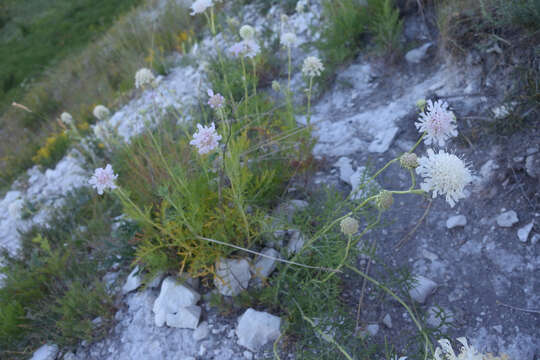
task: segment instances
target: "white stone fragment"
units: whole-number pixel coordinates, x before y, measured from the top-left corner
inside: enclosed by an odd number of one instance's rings
[[[455,215],[457,216],[452,216],[447,219],[446,223],[446,227],[449,229],[451,229],[457,227],[462,227],[466,225],[467,224],[467,220],[465,216],[463,215]]]
[[[181,328],[196,329],[198,324],[201,313],[201,307],[194,305],[190,305],[192,306],[183,307],[178,310],[175,314],[166,314],[166,322],[168,326],[177,328]]]
[[[278,317],[265,312],[262,312],[249,308],[244,314],[240,316],[236,330],[236,334],[238,338],[238,344],[247,348],[252,351],[256,352],[260,347],[268,343],[276,340],[280,335],[280,331],[281,319]]]
[[[162,280],[165,275],[165,273],[163,272],[159,272],[147,285],[148,288],[156,288],[160,285]]]
[[[379,325],[377,324],[368,324],[366,328],[367,333],[371,336],[376,336],[379,330]]]
[[[214,282],[220,294],[227,296],[236,296],[243,290],[247,289],[249,281],[251,277],[250,267],[248,261],[244,259],[220,259],[216,265],[216,275]]]
[[[58,346],[54,344],[52,345],[47,344],[43,345],[34,352],[32,358],[29,360],[55,360],[59,350]]]
[[[531,243],[532,245],[536,245],[536,242],[537,244],[539,240],[540,242],[540,234],[534,234],[531,239]]]
[[[393,325],[392,323],[392,319],[390,315],[391,314],[386,314],[382,320],[383,324],[388,328],[391,329]]]
[[[271,273],[275,270],[276,266],[276,260],[261,256],[259,256],[256,261],[252,269],[253,276],[263,280],[269,277]],[[280,256],[279,252],[272,248],[266,248],[261,251],[262,254],[275,258],[279,258]]]
[[[142,278],[138,275],[139,269],[137,265],[128,276],[127,280],[122,288],[122,293],[125,294],[135,290],[140,287],[142,283]]]
[[[529,235],[531,231],[534,226],[534,221],[531,221],[530,223],[524,226],[517,231],[517,235],[520,241],[522,242],[526,242],[528,239]]]
[[[517,214],[514,210],[510,210],[503,213],[499,215],[496,219],[497,224],[501,227],[511,227],[516,223],[519,221]]]
[[[427,54],[428,49],[433,45],[430,41],[428,43],[407,52],[405,56],[406,61],[413,64],[417,64],[424,60]]]
[[[295,254],[299,252],[303,247],[305,242],[304,235],[298,230],[289,230],[290,235],[290,239],[288,244],[287,247],[289,254]]]
[[[414,285],[409,291],[409,295],[416,301],[421,304],[425,303],[427,297],[433,293],[437,287],[437,283],[423,276],[419,275],[415,277],[416,280]]]
[[[193,338],[195,341],[199,341],[203,340],[207,338],[209,334],[209,326],[207,321],[204,321],[199,324],[199,326],[194,330],[193,334]]]
[[[170,276],[163,281],[160,293],[153,306],[153,311],[155,315],[155,324],[159,327],[164,325],[167,319],[167,314],[175,314],[182,308],[194,305],[199,301],[200,295],[195,291],[187,286],[180,284],[174,277]]]
[[[344,182],[350,184],[350,180],[355,171],[353,169],[351,164],[352,160],[350,158],[346,157],[342,157],[333,165],[338,168],[339,172],[340,179]]]

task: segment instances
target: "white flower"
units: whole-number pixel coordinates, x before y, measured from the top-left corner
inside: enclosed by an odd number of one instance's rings
[[[359,228],[359,224],[357,220],[353,218],[349,217],[344,218],[346,219],[341,220],[340,225],[341,231],[346,235],[351,236],[357,233]]]
[[[281,35],[281,43],[286,47],[290,47],[294,46],[297,40],[296,36],[294,32],[287,32]]]
[[[98,123],[93,126],[93,132],[97,139],[101,140],[105,140],[108,136],[109,132],[107,126],[103,123]]]
[[[446,141],[450,138],[458,135],[457,129],[456,118],[452,112],[448,108],[448,103],[438,100],[434,102],[428,99],[426,106],[426,111],[420,115],[420,117],[415,124],[418,130],[422,133],[426,132],[425,142],[427,145],[436,144],[440,146],[444,146]]]
[[[214,122],[208,127],[202,126],[199,124],[197,124],[198,131],[193,135],[193,139],[189,144],[196,146],[198,149],[199,154],[206,154],[214,150],[218,145],[219,140],[221,140],[221,136],[216,133]]]
[[[60,117],[61,121],[65,124],[67,125],[71,125],[73,124],[73,120],[72,115],[67,112],[63,112]]]
[[[305,11],[305,7],[306,8],[308,4],[308,0],[299,0],[296,5],[296,11],[297,13],[301,13]]]
[[[443,339],[439,340],[440,347],[437,347],[434,356],[435,360],[481,360],[484,358],[484,354],[478,353],[474,347],[468,345],[466,338],[461,337],[457,339],[463,346],[458,357],[454,352],[450,343],[447,339]]]
[[[145,86],[148,85],[154,86],[155,84],[155,77],[151,70],[147,68],[141,68],[136,72],[135,79],[135,84],[136,88],[140,88]]]
[[[218,93],[214,94],[213,90],[208,88],[207,93],[209,97],[210,97],[208,101],[209,106],[214,109],[218,109],[222,107],[224,104],[225,99],[222,95]]]
[[[192,11],[191,15],[195,15],[201,13],[203,13],[208,8],[212,6],[213,6],[213,4],[212,0],[196,0],[191,6]]]
[[[307,77],[311,77],[320,76],[323,70],[324,70],[324,66],[319,58],[314,56],[308,56],[304,61],[302,69],[302,73]]]
[[[441,151],[436,155],[432,149],[427,149],[427,157],[421,157],[417,160],[419,165],[415,171],[424,178],[424,182],[420,185],[421,189],[427,192],[433,191],[433,199],[439,194],[445,196],[446,200],[452,208],[458,200],[465,197],[464,190],[465,186],[472,181],[472,176],[470,171],[465,163],[461,159],[454,155]]]
[[[254,38],[255,34],[255,30],[252,26],[248,25],[244,25],[240,28],[239,33],[240,35],[243,40],[251,40]]]
[[[237,56],[241,55],[245,57],[252,58],[256,56],[260,51],[260,47],[255,40],[245,40],[240,42],[233,44],[229,49],[232,55]]]
[[[98,194],[102,195],[105,189],[115,189],[116,187],[114,182],[118,175],[114,174],[111,164],[107,164],[105,168],[97,168],[89,181],[89,183],[93,188],[97,189]]]
[[[108,118],[110,116],[110,112],[108,108],[102,105],[98,105],[94,108],[93,113],[93,114],[97,119],[102,120],[104,120]]]

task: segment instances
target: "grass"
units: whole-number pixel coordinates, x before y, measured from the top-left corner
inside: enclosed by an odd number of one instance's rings
[[[114,233],[114,241],[111,240],[113,218],[119,215],[120,206],[111,198],[98,201],[90,189],[81,189],[67,197],[65,205],[56,211],[47,226],[36,226],[22,235],[22,248],[17,256],[4,255],[5,261],[0,272],[5,275],[4,284],[0,291],[0,357],[12,359],[26,358],[45,341],[55,343],[65,348],[75,346],[82,340],[92,341],[103,337],[111,324],[114,311],[113,298],[101,281],[102,277],[114,263],[119,261],[116,255],[123,256],[124,261],[128,261],[131,255],[127,243],[132,231],[123,236],[121,230]],[[101,322],[93,321],[99,317]]]
[[[95,105],[100,103],[113,108],[126,97],[134,87],[134,72],[143,66],[151,68],[159,74],[167,73],[169,66],[165,55],[176,52],[184,53],[196,38],[198,22],[190,16],[188,10],[169,2],[153,24],[149,24],[145,17],[150,12],[157,11],[155,1],[148,2],[122,16],[98,39],[79,51],[75,51],[49,68],[37,79],[26,87],[17,101],[32,109],[32,114],[15,107],[8,107],[0,119],[2,130],[2,140],[0,146],[0,167],[2,182],[9,183],[24,170],[33,164],[32,159],[46,142],[47,137],[61,130],[57,123],[56,119],[62,111],[70,112],[78,125],[94,123],[92,112]]]

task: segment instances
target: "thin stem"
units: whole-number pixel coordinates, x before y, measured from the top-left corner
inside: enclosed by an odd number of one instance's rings
[[[290,89],[291,77],[292,69],[291,52],[291,46],[288,46],[288,83],[287,90],[290,94]]]
[[[313,76],[310,76],[309,81],[308,97],[307,108],[307,124],[308,128],[310,126],[311,112],[311,100],[312,90],[313,80]]]
[[[243,80],[244,90],[244,101],[246,115],[248,112],[248,92],[247,75],[244,58],[242,56],[241,58],[241,62],[243,77],[242,82]]]

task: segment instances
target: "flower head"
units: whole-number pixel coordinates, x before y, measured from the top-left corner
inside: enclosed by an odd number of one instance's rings
[[[244,25],[240,28],[239,32],[240,36],[243,40],[251,40],[254,38],[255,34],[255,30],[252,26],[248,25]]]
[[[484,355],[480,353],[473,347],[468,345],[466,338],[462,337],[456,339],[464,346],[461,347],[459,355],[457,357],[450,343],[447,339],[440,339],[438,342],[441,347],[437,347],[434,356],[435,360],[480,360],[484,359]]]
[[[72,125],[73,123],[73,119],[72,115],[67,112],[63,112],[60,116],[61,121],[66,125]]]
[[[427,149],[427,156],[418,158],[419,165],[415,171],[424,178],[424,182],[420,185],[421,189],[427,192],[433,191],[433,199],[439,194],[445,196],[446,200],[452,208],[458,200],[465,197],[464,187],[472,181],[472,177],[471,172],[463,161],[455,155],[440,151],[436,155],[432,149]]]
[[[213,6],[213,4],[212,0],[196,0],[191,6],[192,12],[191,14],[192,16],[197,14],[202,13],[208,8],[212,6]]]
[[[276,80],[273,80],[272,83],[272,89],[277,92],[280,92],[281,88],[281,87],[280,83]]]
[[[211,108],[216,109],[217,109],[221,108],[224,104],[225,99],[222,95],[218,93],[214,94],[213,90],[208,88],[207,93],[209,97],[208,104]]]
[[[198,131],[193,135],[193,140],[190,141],[190,144],[196,146],[198,149],[199,154],[203,155],[208,153],[214,150],[218,145],[219,140],[221,140],[221,136],[216,133],[214,122],[208,127],[197,124]]]
[[[419,120],[414,124],[421,133],[426,132],[425,144],[430,145],[434,142],[440,146],[444,146],[446,141],[450,138],[458,135],[457,129],[456,118],[452,111],[448,110],[448,103],[438,100],[434,102],[427,100],[425,112],[421,114]]]
[[[145,86],[148,85],[154,86],[155,84],[155,77],[151,70],[147,68],[142,68],[136,72],[135,79],[135,84],[136,88],[140,88]]]
[[[307,77],[313,77],[320,76],[323,70],[324,70],[324,66],[319,58],[314,56],[308,56],[304,61],[302,69],[302,73]]]
[[[394,201],[392,193],[386,190],[382,190],[376,197],[375,202],[377,207],[381,210],[388,210],[392,206]]]
[[[414,153],[408,153],[408,152],[403,154],[400,158],[400,164],[403,168],[408,169],[414,169],[419,166],[418,165],[418,159],[416,154]]]
[[[252,58],[256,56],[260,51],[260,47],[255,40],[246,40],[233,44],[229,49],[232,55],[237,56],[241,55],[245,57]]]
[[[281,43],[286,47],[290,47],[294,46],[297,40],[296,36],[294,32],[285,32],[287,33],[283,33],[281,37]]]
[[[94,108],[93,113],[93,115],[99,120],[103,120],[107,119],[110,115],[110,112],[108,108],[102,105],[98,105]]]
[[[97,168],[88,183],[93,186],[92,187],[96,189],[99,195],[103,194],[104,190],[109,189],[115,189],[116,187],[114,182],[118,175],[114,174],[111,164],[107,164],[105,168]]]
[[[301,13],[305,11],[305,7],[306,8],[308,4],[308,0],[299,0],[296,5],[296,11],[297,13]]]
[[[359,227],[359,223],[356,219],[349,217],[344,218],[340,223],[341,230],[344,234],[349,236],[353,235],[358,232]]]

